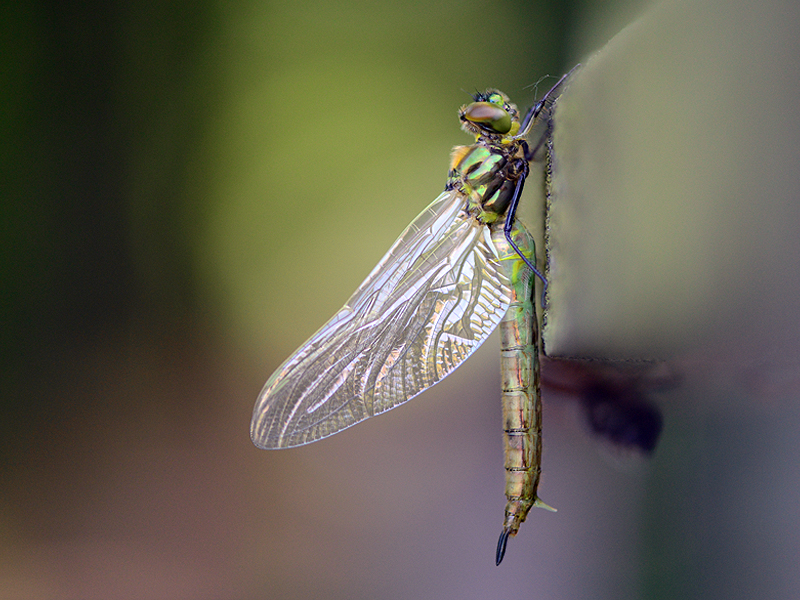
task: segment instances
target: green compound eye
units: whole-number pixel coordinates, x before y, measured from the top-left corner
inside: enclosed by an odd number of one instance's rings
[[[487,99],[488,102],[502,106],[504,105],[504,99],[502,95],[498,93],[491,93]]]
[[[482,129],[491,133],[504,134],[508,133],[511,129],[512,125],[512,119],[509,113],[502,108],[503,98],[498,94],[493,94],[488,98],[496,97],[500,99],[501,106],[491,102],[476,102],[469,105],[463,112],[462,119],[469,121],[474,123]]]

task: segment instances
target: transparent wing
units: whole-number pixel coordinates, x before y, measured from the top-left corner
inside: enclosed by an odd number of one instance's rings
[[[407,401],[447,376],[492,333],[508,308],[509,283],[495,255],[488,227],[477,225],[462,209],[465,200],[457,192],[445,191],[413,221],[344,306],[269,378],[256,403],[251,424],[251,438],[261,448],[282,448],[306,444],[328,436]]]

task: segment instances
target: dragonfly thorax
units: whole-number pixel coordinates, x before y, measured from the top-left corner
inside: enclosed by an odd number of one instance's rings
[[[516,141],[511,144],[499,144],[477,143],[473,145],[454,148],[451,160],[451,166],[446,189],[454,189],[462,193],[467,199],[467,211],[479,221],[486,224],[495,222],[505,215],[519,179],[526,176],[528,172],[528,163],[524,155],[524,142]]]

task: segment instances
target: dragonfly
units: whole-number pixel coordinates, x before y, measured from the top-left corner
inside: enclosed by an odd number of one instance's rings
[[[541,466],[541,406],[538,321],[536,311],[535,277],[542,279],[544,291],[548,282],[537,268],[534,238],[515,216],[531,161],[540,159],[553,130],[553,108],[574,68],[560,79],[522,118],[507,96],[494,88],[474,95],[473,101],[458,110],[462,129],[474,137],[474,144],[454,147],[445,190],[413,220],[344,306],[273,373],[256,400],[251,423],[251,439],[259,449],[291,448],[315,442],[409,401],[449,375],[499,327],[501,335],[501,366],[506,508],[495,557],[497,566],[503,560],[508,538],[515,536],[533,506],[554,510],[537,497]]]

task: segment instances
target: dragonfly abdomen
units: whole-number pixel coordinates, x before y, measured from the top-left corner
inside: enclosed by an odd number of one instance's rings
[[[535,290],[533,273],[503,236],[503,222],[491,225],[493,243],[510,282],[510,305],[499,326],[501,337],[501,365],[504,451],[506,478],[505,492],[507,499],[502,530],[497,551],[497,564],[502,560],[507,539],[515,535],[533,505],[547,507],[536,497],[541,469],[541,416],[540,373],[538,351],[538,323],[534,304]],[[535,246],[532,237],[520,222],[514,222],[511,232],[512,238],[523,253],[535,258]]]
[[[500,325],[503,423],[507,505],[505,511],[503,530],[510,536],[515,535],[535,501],[541,466],[541,411],[538,354],[535,341],[538,336],[538,330],[535,312],[531,299],[533,278],[529,277],[522,289],[529,297],[523,301],[513,301]]]

